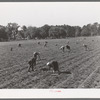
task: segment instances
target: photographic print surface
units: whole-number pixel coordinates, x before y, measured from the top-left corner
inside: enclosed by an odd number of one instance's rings
[[[0,3],[0,42],[0,89],[81,89],[100,88],[100,9],[100,2],[26,2],[28,3],[22,2],[17,2],[15,3],[11,2],[7,3]],[[59,90],[55,92],[62,92]]]

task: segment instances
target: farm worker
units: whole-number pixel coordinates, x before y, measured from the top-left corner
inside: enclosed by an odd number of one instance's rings
[[[49,42],[45,41],[44,47],[47,47],[47,43]]]
[[[36,66],[36,58],[34,57],[28,62],[29,65],[29,69],[28,70],[29,72],[31,67],[33,72],[34,70],[34,66]]]
[[[33,57],[35,57],[37,61],[37,55],[40,61],[40,52],[34,52],[33,55]]]
[[[37,43],[40,45],[40,42]]]
[[[88,45],[84,44],[83,45],[83,46],[87,52],[88,49]]]
[[[40,53],[38,52],[34,52],[33,54],[33,58],[31,58],[31,59],[28,63],[29,65],[29,69],[28,70],[29,72],[31,67],[33,72],[34,70],[34,66],[36,66],[37,55],[38,56],[40,60]]]
[[[66,45],[66,48],[69,52],[71,50],[69,45]]]
[[[48,43],[46,40],[45,43]]]
[[[18,47],[21,47],[21,44],[19,42]]]
[[[51,61],[46,64],[49,68],[49,71],[52,67],[53,71],[53,72],[58,71],[58,73],[60,73],[59,68],[58,62],[56,61]]]
[[[11,47],[10,51],[13,51],[13,48]]]
[[[63,46],[61,46],[60,49],[64,52],[65,51],[65,47]]]

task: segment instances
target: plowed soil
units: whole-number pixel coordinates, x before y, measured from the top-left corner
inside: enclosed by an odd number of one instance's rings
[[[71,88],[99,88],[100,86],[100,37],[98,36],[94,37],[86,37],[86,39],[83,38],[85,37],[72,38],[64,39],[36,40],[15,41],[13,42],[1,42],[0,45],[0,88],[16,89],[37,88],[35,89],[44,88],[48,89],[51,88],[66,88],[64,89]],[[41,60],[37,60],[37,64],[35,67],[35,71],[28,72],[28,67],[29,67],[28,63],[29,59],[33,56],[33,52],[36,52],[34,51],[40,52],[40,54]],[[59,75],[57,72],[53,73],[52,70],[43,71],[42,68],[47,68],[46,63],[52,60],[57,60],[59,63],[59,67],[61,72]],[[59,49],[63,44],[64,46],[66,45],[68,41],[71,48],[71,50],[69,53],[66,49],[64,53]],[[89,49],[86,52],[83,46],[83,44],[87,44]],[[48,43],[47,47],[44,47],[45,40],[46,41],[48,41]],[[22,44],[22,47],[18,47],[19,42],[20,43]],[[10,51],[10,48],[13,47],[13,51]],[[41,44],[39,46],[38,44],[39,40]],[[71,74],[66,72],[70,71],[72,73]],[[78,40],[78,44],[77,42]]]

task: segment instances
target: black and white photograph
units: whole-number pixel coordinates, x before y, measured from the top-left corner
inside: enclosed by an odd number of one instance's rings
[[[26,2],[0,2],[0,89],[8,89],[6,90],[13,89],[65,89],[63,90],[72,89],[100,89],[100,2]],[[54,92],[61,92],[61,90],[57,90],[59,91]]]

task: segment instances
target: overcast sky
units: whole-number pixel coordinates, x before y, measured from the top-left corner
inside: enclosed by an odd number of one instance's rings
[[[54,25],[62,25],[64,24],[74,26],[78,26],[76,25],[82,26],[87,24],[96,22],[100,23],[100,2],[28,2],[24,3],[26,2],[19,3],[21,2],[14,3],[8,2],[9,3],[5,2],[7,3],[0,3],[0,25],[7,25],[7,23],[11,22],[15,22],[22,26],[23,25],[30,26],[30,25],[39,27],[45,25],[43,24]]]

